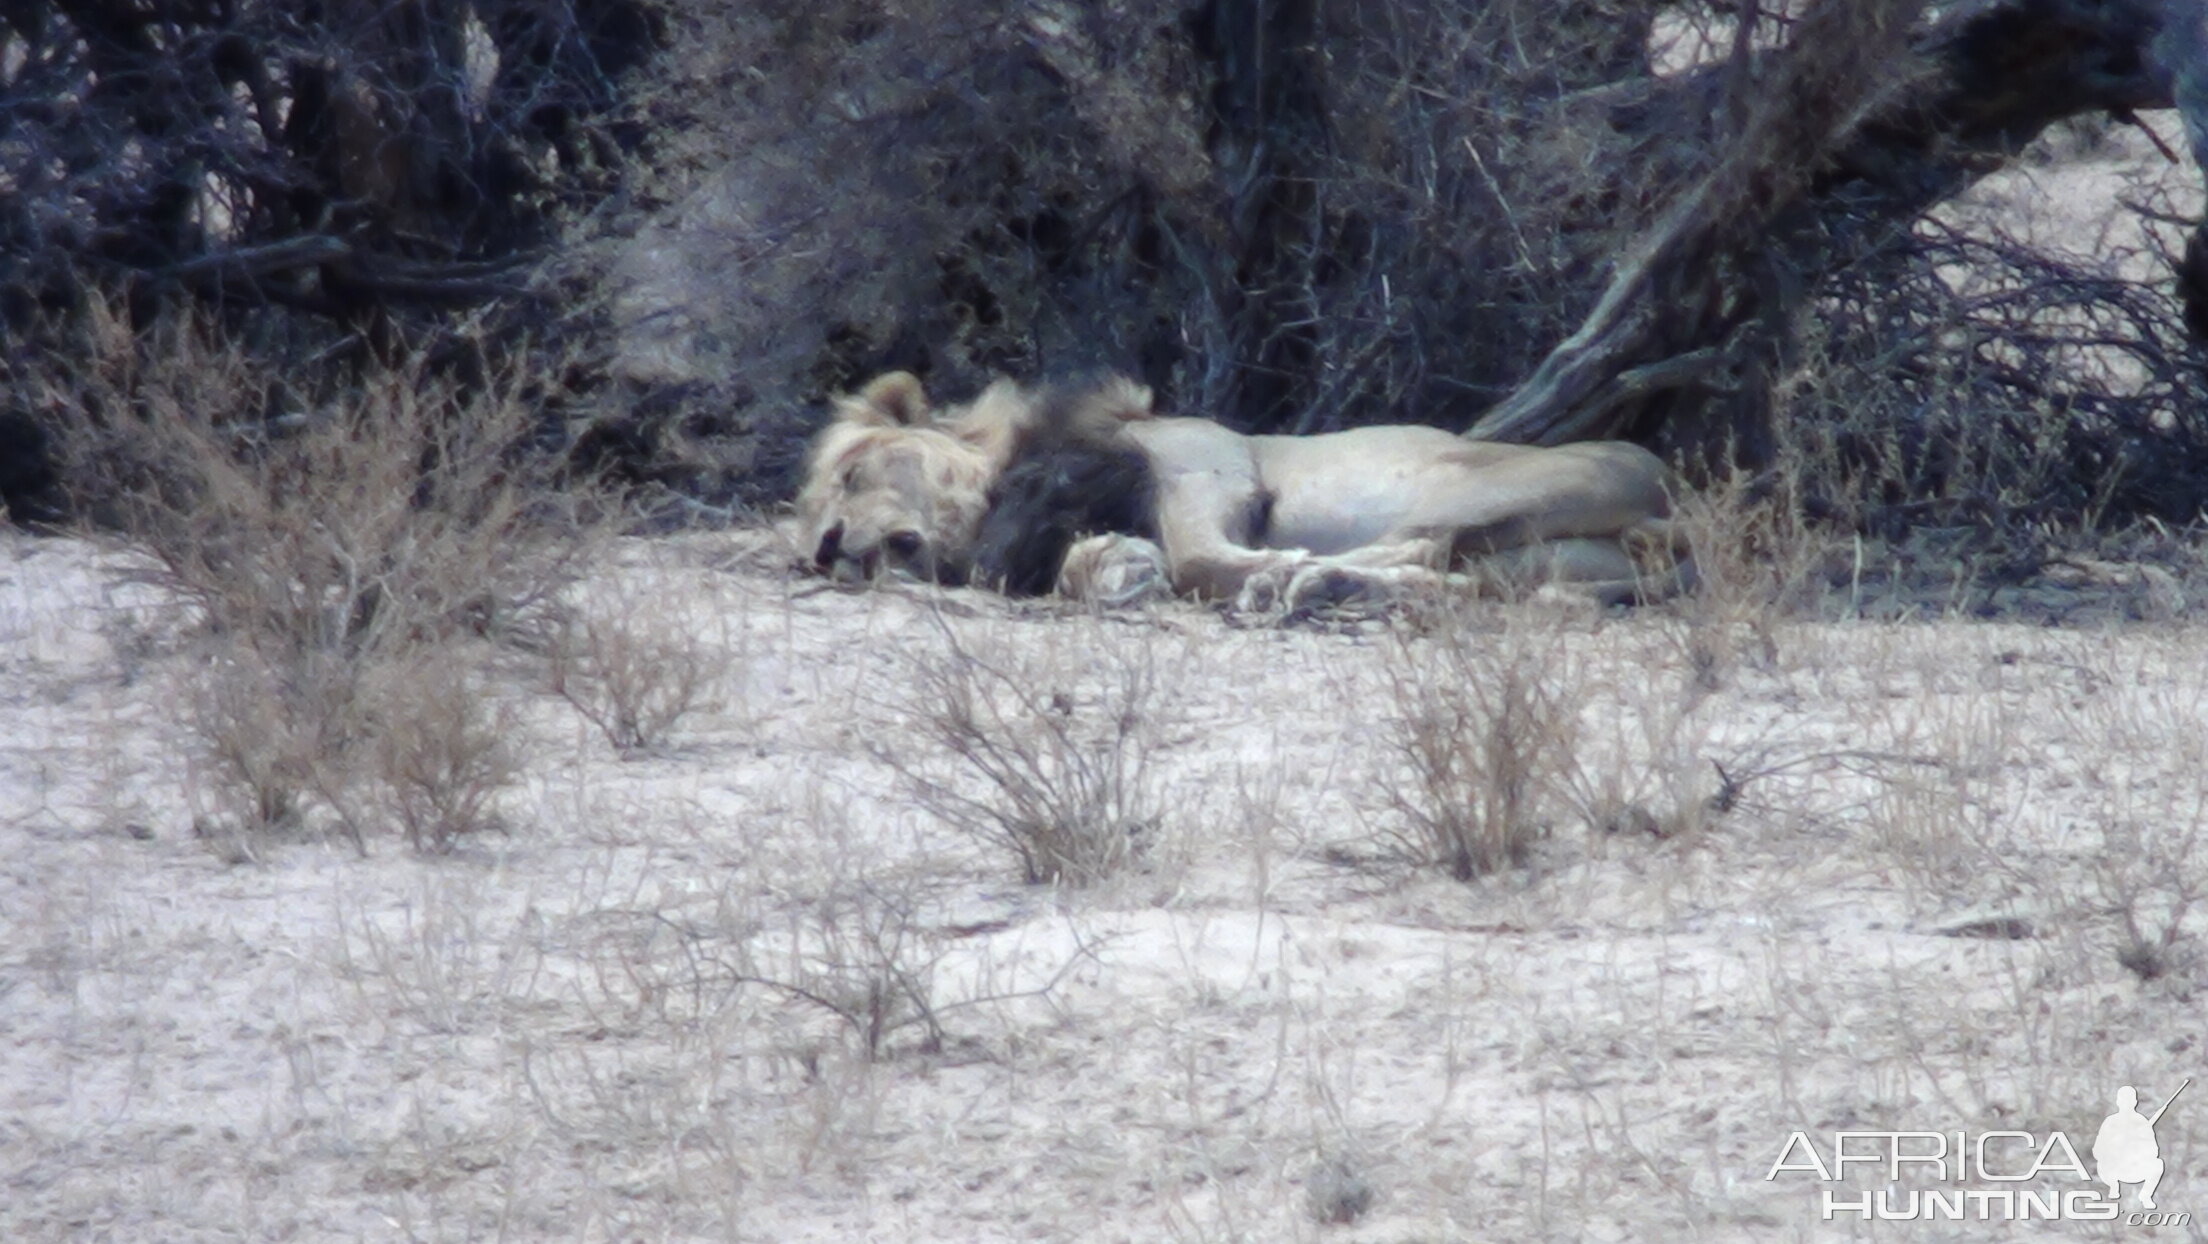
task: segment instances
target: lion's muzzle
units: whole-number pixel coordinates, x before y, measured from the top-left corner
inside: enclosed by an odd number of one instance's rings
[[[822,533],[814,555],[815,568],[824,572],[828,571],[837,560],[840,552],[844,527],[839,522]]]
[[[816,571],[840,582],[862,582],[886,575],[915,579],[954,582],[923,536],[910,529],[897,529],[875,540],[854,539],[845,523],[838,522],[823,531],[812,557]]]
[[[838,522],[823,532],[813,555],[814,570],[838,582],[845,583],[863,582],[873,578],[878,569],[879,557],[873,549],[859,549],[846,542],[846,527]]]

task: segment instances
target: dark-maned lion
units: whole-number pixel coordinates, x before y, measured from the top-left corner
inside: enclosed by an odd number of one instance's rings
[[[1469,440],[1429,426],[1379,426],[1305,437],[1243,435],[1207,419],[1158,417],[1147,388],[1121,377],[1077,389],[1030,389],[1000,380],[968,406],[936,410],[916,377],[886,374],[836,403],[836,417],[814,445],[797,505],[801,540],[818,571],[846,580],[894,574],[1123,603],[1163,590],[1259,610],[1297,610],[1347,599],[1384,599],[1465,571],[1482,580],[1572,584],[1607,603],[1677,591],[1691,573],[1668,519],[1667,471],[1657,457],[1631,443],[1597,442],[1542,448]]]

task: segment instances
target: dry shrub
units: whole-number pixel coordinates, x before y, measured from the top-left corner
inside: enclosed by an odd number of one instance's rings
[[[945,626],[940,647],[911,659],[905,670],[910,696],[897,711],[899,719],[916,725],[947,765],[914,762],[884,748],[882,757],[898,771],[923,806],[950,828],[1013,856],[1026,883],[1088,886],[1119,873],[1134,861],[1158,831],[1162,799],[1149,762],[1157,744],[1158,670],[1147,651],[1086,654],[1086,669],[1062,657],[981,657]]]
[[[576,711],[599,730],[613,747],[626,754],[662,747],[684,717],[712,706],[723,688],[729,655],[726,643],[708,642],[712,634],[726,640],[725,618],[709,613],[677,583],[625,581],[604,585],[561,622],[553,653],[553,687]]]
[[[2093,861],[2092,893],[2097,904],[2114,919],[2115,928],[2114,953],[2117,963],[2143,980],[2173,978],[2186,983],[2196,978],[2203,961],[2199,912],[2208,909],[2208,832],[2197,819],[2177,824],[2121,821],[2106,828],[2102,850]]]
[[[360,844],[373,818],[351,804],[365,782],[392,797],[392,814],[418,846],[441,847],[481,824],[482,786],[502,783],[509,772],[486,739],[499,732],[455,674],[458,646],[502,632],[563,582],[572,549],[533,481],[524,444],[533,427],[518,375],[470,388],[433,371],[419,354],[370,370],[312,410],[285,410],[289,386],[202,321],[175,321],[139,340],[117,316],[98,316],[73,390],[42,395],[82,410],[76,457],[100,487],[123,541],[152,559],[160,581],[198,611],[204,657],[189,671],[195,728],[217,779],[217,802],[248,831],[295,826],[311,796],[339,811],[342,828]]]
[[[996,929],[990,921],[976,924],[970,880],[887,862],[873,833],[857,832],[848,808],[815,788],[806,793],[800,832],[747,858],[754,866],[722,870],[726,883],[710,913],[648,901],[606,916],[592,1005],[611,1023],[632,1030],[664,1027],[718,1051],[758,1038],[753,1022],[766,1022],[778,1054],[798,1057],[810,1082],[820,1075],[837,1045],[869,1064],[913,1052],[932,1054],[976,1039],[957,1024],[958,1016],[1044,997],[1094,951],[1076,930],[1070,957],[1056,965],[1034,958],[999,959],[973,937]]]
[[[221,822],[201,825],[242,858],[255,855],[254,837],[304,828],[307,809],[318,803],[333,814],[333,826],[358,848],[393,824],[415,849],[443,853],[469,835],[498,826],[492,801],[519,776],[514,713],[493,704],[465,645],[433,645],[375,658],[321,653],[281,670],[255,650],[225,651],[211,638],[212,652],[191,670],[192,728],[202,745]]]
[[[204,763],[211,772],[214,813],[226,817],[229,826],[265,830],[296,829],[305,806],[320,783],[323,760],[344,747],[342,716],[324,710],[342,702],[324,697],[321,671],[296,671],[304,676],[288,681],[254,651],[216,651],[206,653],[189,674],[189,724],[204,746]]]
[[[557,585],[563,569],[524,512],[536,496],[516,446],[533,431],[516,376],[487,393],[431,373],[419,355],[374,372],[318,410],[285,412],[265,422],[251,417],[274,400],[276,378],[205,331],[187,325],[146,348],[145,370],[79,400],[128,415],[108,421],[90,452],[110,488],[126,538],[160,562],[167,582],[202,610],[210,630],[280,656],[316,651],[373,656],[459,633],[492,631]]]
[[[2199,728],[2201,706],[2208,698],[2208,674],[2203,673],[2198,646],[2177,631],[2170,642],[2143,645],[2143,657],[2107,655],[2089,659],[2086,690],[2060,705],[2068,737],[2101,741],[2107,750],[2082,767],[2083,786],[2093,800],[2091,822],[2100,826],[2101,841],[2080,884],[2055,871],[2034,880],[2063,887],[2052,898],[2056,904],[2079,909],[2108,934],[2116,961],[2143,980],[2169,979],[2188,989],[2201,980],[2203,913],[2208,911],[2208,741]]]
[[[1577,667],[1555,636],[1544,640],[1521,626],[1508,625],[1495,633],[1475,633],[1460,625],[1424,638],[1402,636],[1387,672],[1398,713],[1387,723],[1388,741],[1403,765],[1382,781],[1382,794],[1403,825],[1399,836],[1416,857],[1465,882],[1528,863],[1532,850],[1585,786],[1579,754],[1580,714],[1586,693]]]
[[[1785,468],[1766,478],[1764,487],[1738,472],[1678,497],[1674,520],[1693,554],[1696,586],[1669,605],[1678,625],[1665,631],[1677,640],[1695,688],[1703,692],[1721,690],[1744,663],[1769,671],[1778,664],[1781,623],[1806,611],[1821,595],[1841,546],[1829,529],[1810,520],[1799,502],[1798,482],[1803,463],[1790,457]]]
[[[916,911],[921,896],[909,887],[852,882],[808,903],[806,919],[790,931],[785,950],[750,963],[739,979],[769,987],[831,1016],[855,1039],[868,1060],[883,1058],[897,1034],[917,1027],[922,1033],[922,1052],[941,1052],[945,1037],[935,982],[936,970],[948,952],[949,934],[927,926]]]
[[[2197,422],[2177,415],[2203,401],[2203,375],[2167,273],[2179,264],[2180,222],[2198,214],[2161,188],[2135,181],[2126,195],[2141,217],[2112,216],[2094,255],[2083,255],[2028,235],[2029,213],[1952,206],[1899,235],[1884,254],[1836,273],[1801,317],[1788,368],[1773,387],[1774,416],[1764,462],[1788,477],[1803,511],[1819,522],[1878,541],[1854,583],[1857,593],[1892,588],[1965,600],[1965,585],[2018,580],[2062,555],[2061,545],[2089,544],[2128,525],[2196,523],[2208,493],[2208,443]],[[2044,142],[2037,159],[2055,160]]]
[[[972,1042],[972,1035],[955,1032],[951,1024],[960,1014],[977,1010],[1002,1010],[1019,1001],[1047,998],[1073,970],[1094,957],[1094,946],[1076,933],[1072,954],[1045,974],[1034,966],[978,961],[958,944],[966,934],[948,920],[937,884],[917,876],[881,875],[873,879],[843,877],[804,904],[800,916],[783,929],[763,930],[737,950],[732,984],[761,987],[831,1018],[867,1061],[878,1061],[904,1048],[935,1055],[954,1042]],[[899,1036],[916,1032],[918,1040],[906,1045]]]
[[[446,852],[465,838],[488,829],[503,828],[492,807],[497,793],[517,780],[521,765],[514,739],[518,726],[513,711],[493,702],[480,676],[452,649],[435,649],[384,668],[372,709],[374,760],[371,770],[378,806],[396,819],[408,841],[417,850]]]

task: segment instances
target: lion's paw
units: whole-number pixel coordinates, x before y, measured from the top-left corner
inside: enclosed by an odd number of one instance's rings
[[[1163,550],[1156,543],[1136,537],[1114,534],[1088,537],[1076,542],[1068,551],[1062,563],[1057,586],[1061,594],[1111,608],[1128,607],[1171,594],[1170,573]]]
[[[1286,612],[1291,587],[1303,565],[1297,561],[1283,561],[1252,572],[1245,579],[1234,601],[1234,613],[1247,615],[1270,616]]]
[[[1289,583],[1285,599],[1285,614],[1292,621],[1328,612],[1351,611],[1362,613],[1384,610],[1392,601],[1392,593],[1370,576],[1337,566],[1312,565],[1301,569]]]

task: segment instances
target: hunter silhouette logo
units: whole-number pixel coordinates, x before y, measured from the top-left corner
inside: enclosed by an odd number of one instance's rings
[[[2141,1111],[2138,1088],[2125,1084],[2115,1093],[2115,1110],[2103,1120],[2091,1143],[2091,1170],[2068,1134],[2059,1130],[2038,1133],[2019,1130],[1838,1130],[1821,1137],[1802,1131],[1791,1132],[1764,1179],[1806,1174],[1816,1179],[1820,1217],[1889,1221],[2100,1221],[2152,1227],[2190,1225],[2192,1213],[2157,1209],[2156,1196],[2168,1171],[2154,1128],[2192,1082],[2188,1077],[2150,1114]],[[2136,1185],[2136,1209],[2124,1209],[2123,1186]]]
[[[2155,1209],[2154,1194],[2165,1170],[2153,1128],[2192,1081],[2188,1077],[2151,1117],[2137,1113],[2137,1090],[2129,1084],[2118,1089],[2117,1110],[2101,1124],[2092,1148],[2098,1178],[2107,1188],[2110,1201],[2120,1200],[2120,1184],[2140,1183],[2138,1202],[2142,1209]]]

